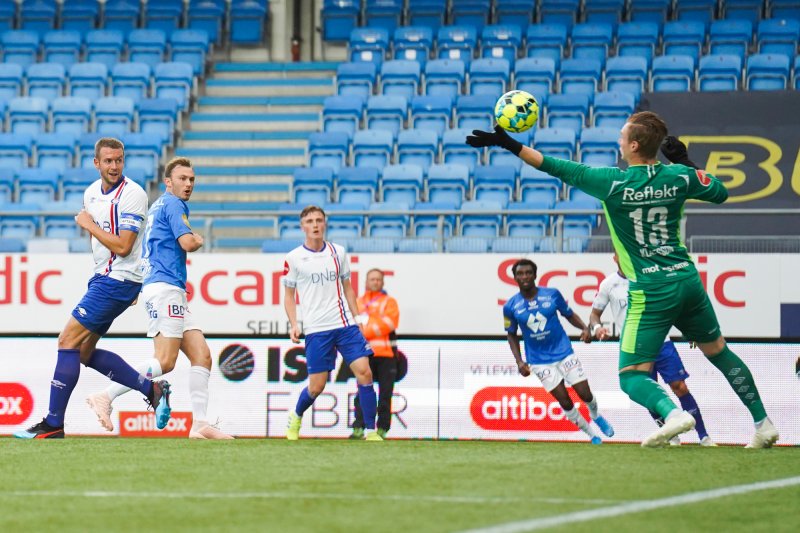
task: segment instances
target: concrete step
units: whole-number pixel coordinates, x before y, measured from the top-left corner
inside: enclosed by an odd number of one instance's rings
[[[214,68],[213,78],[218,79],[278,79],[292,77],[297,77],[300,72],[304,78],[323,78],[330,79],[334,77],[338,62],[313,62],[291,63],[238,62],[234,63],[217,63]]]
[[[263,132],[243,131],[188,131],[183,134],[182,147],[189,148],[306,148],[308,137],[314,130],[292,132],[286,131]]]
[[[320,128],[320,116],[316,113],[264,113],[243,115],[231,113],[194,113],[190,116],[189,129],[196,131],[252,131],[256,132],[301,131],[306,131]]]
[[[192,202],[287,202],[290,197],[290,185],[283,183],[218,183],[201,180],[196,186],[192,195]],[[162,183],[161,190],[165,189]]]
[[[305,163],[307,151],[303,148],[196,148],[178,147],[175,155],[190,157],[196,166],[225,166],[229,165],[252,166],[273,166],[277,165],[284,166],[299,166]]]
[[[326,96],[334,94],[335,90],[334,82],[332,77],[319,79],[300,78],[256,79],[250,78],[238,80],[220,79],[215,78],[207,79],[205,92],[207,96],[259,96],[263,97],[276,96],[295,96],[299,94],[306,96]]]

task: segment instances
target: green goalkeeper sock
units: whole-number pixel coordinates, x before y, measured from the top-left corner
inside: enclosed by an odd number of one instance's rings
[[[665,420],[670,412],[677,408],[665,391],[659,384],[650,378],[648,372],[638,371],[626,371],[620,373],[620,382],[622,390],[635,402],[643,406],[649,410],[657,413]]]
[[[708,357],[709,361],[718,369],[723,373],[734,391],[751,414],[755,422],[763,421],[767,416],[753,377],[747,365],[726,345],[722,352],[716,355]]]

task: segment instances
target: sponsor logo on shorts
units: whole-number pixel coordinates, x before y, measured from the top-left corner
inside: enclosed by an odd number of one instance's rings
[[[0,425],[17,425],[27,420],[32,413],[34,404],[32,395],[27,387],[19,383],[8,383],[0,383]]]
[[[172,412],[171,417],[165,429],[159,431],[156,426],[155,415],[151,412],[128,412],[124,411],[119,413],[119,418],[120,436],[127,437],[188,437],[192,422],[192,416],[191,412]]]
[[[492,430],[517,431],[572,432],[581,430],[566,418],[563,410],[556,400],[541,387],[486,387],[477,392],[471,400],[470,413],[473,420],[481,429]],[[572,389],[568,389],[570,396],[584,418],[589,419],[588,409],[579,399]]]
[[[224,377],[231,381],[242,381],[248,378],[253,372],[255,364],[255,357],[251,350],[246,346],[239,344],[232,344],[224,348],[220,353],[218,360],[218,365],[221,372]]]

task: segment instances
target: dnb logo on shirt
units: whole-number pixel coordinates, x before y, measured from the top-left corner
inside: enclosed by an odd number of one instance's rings
[[[509,431],[539,431],[562,432],[581,431],[567,419],[563,410],[557,401],[541,387],[486,387],[474,394],[470,406],[470,413],[474,422],[483,429]],[[588,410],[572,389],[568,389],[569,394],[581,414],[585,419],[589,418]]]
[[[34,404],[32,396],[28,388],[19,383],[0,383],[0,425],[16,425],[21,423],[28,419],[32,412]]]
[[[242,381],[246,379],[253,373],[255,362],[255,357],[251,350],[246,346],[238,344],[233,344],[224,348],[220,353],[218,361],[219,368],[224,377],[231,381]]]

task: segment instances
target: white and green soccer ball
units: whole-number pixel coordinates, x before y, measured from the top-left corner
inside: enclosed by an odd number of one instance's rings
[[[495,115],[497,123],[505,130],[510,132],[519,133],[526,131],[533,127],[537,122],[539,115],[539,106],[534,96],[527,92],[518,90],[513,90],[506,93],[499,98],[495,106]]]

